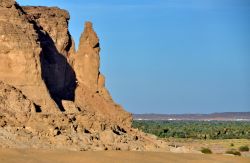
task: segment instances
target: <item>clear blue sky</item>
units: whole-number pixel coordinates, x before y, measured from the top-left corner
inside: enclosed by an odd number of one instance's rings
[[[116,102],[122,105],[127,110],[134,113],[202,113],[236,111],[250,111],[250,0],[244,0],[124,0],[108,0],[102,1],[93,0],[89,1],[81,0],[16,0],[22,5],[35,5],[58,6],[69,11],[71,15],[70,30],[77,44],[83,28],[84,21],[90,20],[94,23],[94,27],[100,38],[101,48],[101,71],[106,77],[106,84]]]

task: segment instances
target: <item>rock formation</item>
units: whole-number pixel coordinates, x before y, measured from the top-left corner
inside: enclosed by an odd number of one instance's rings
[[[74,59],[74,67],[76,71],[76,74],[78,82],[83,84],[88,87],[88,88],[94,92],[98,91],[98,79],[100,72],[99,73],[100,62],[100,58],[99,53],[100,49],[99,44],[99,40],[97,36],[92,27],[92,25],[89,21],[85,24],[85,28],[83,33],[81,36],[78,50],[76,55]]]
[[[74,61],[73,63],[77,78],[78,82],[83,84],[89,88],[92,92],[95,92],[100,94],[107,100],[112,101],[111,97],[109,93],[105,87],[105,77],[99,72],[100,64],[100,55],[99,57],[100,47],[99,40],[97,36],[97,35],[93,29],[92,24],[91,22],[86,22],[85,24],[85,28],[83,34],[81,35],[79,47],[77,53],[74,57]]]
[[[64,148],[76,150],[115,150],[119,149],[124,150],[143,150],[154,149],[159,146],[159,142],[134,129],[131,128],[132,116],[113,101],[109,93],[105,87],[105,77],[99,72],[100,64],[100,47],[99,40],[90,22],[86,22],[84,31],[81,37],[78,50],[75,52],[74,42],[68,30],[69,15],[67,11],[57,8],[43,7],[20,7],[14,0],[0,0],[0,119],[0,138],[1,146],[18,148],[23,147],[46,148]]]

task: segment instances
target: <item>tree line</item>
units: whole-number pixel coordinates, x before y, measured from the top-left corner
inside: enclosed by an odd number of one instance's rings
[[[250,139],[250,122],[240,121],[148,121],[136,120],[134,121],[133,122],[133,127],[141,130],[144,132],[148,133],[153,134],[161,138],[171,138],[169,137],[178,138],[182,138],[205,139]]]

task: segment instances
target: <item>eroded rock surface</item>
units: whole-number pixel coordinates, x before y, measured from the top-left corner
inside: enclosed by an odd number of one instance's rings
[[[98,77],[100,73],[99,71],[100,63],[100,58],[99,53],[100,49],[99,44],[99,40],[95,32],[92,27],[92,23],[88,22],[86,23],[85,24],[85,28],[83,33],[81,36],[79,46],[77,53],[74,57],[74,67],[76,71],[76,74],[78,82],[83,84],[89,88],[92,92],[98,91]]]
[[[21,91],[9,85],[7,85],[0,81],[0,126],[3,127],[6,125],[16,126],[17,125],[21,125],[25,123],[29,120],[31,113],[36,111],[35,106],[32,101],[31,101],[24,96]]]
[[[40,30],[36,26],[32,21],[28,19],[22,8],[12,1],[6,0],[1,0],[0,3],[0,69],[0,79],[6,83],[14,86],[20,89],[27,96],[37,104],[41,106],[45,110],[51,112],[56,111],[56,106],[51,98],[44,82],[41,75],[42,73],[41,67],[40,56],[42,50],[40,46],[38,30]]]
[[[24,11],[25,11],[28,18],[34,22],[38,29],[38,34],[40,43],[42,50],[40,54],[41,70],[41,74],[44,81],[49,91],[51,96],[58,106],[61,111],[65,111],[61,103],[62,100],[74,100],[74,93],[76,85],[76,79],[74,71],[68,61],[68,56],[71,50],[72,46],[72,40],[70,35],[68,31],[68,25],[69,15],[67,11],[58,8],[40,7],[23,7]]]
[[[0,0],[0,119],[0,147],[27,148],[45,148],[49,149],[62,148],[77,150],[155,150],[164,145],[154,138],[148,136],[141,132],[131,128],[132,115],[114,102],[105,86],[105,78],[99,70],[100,66],[100,50],[99,39],[93,28],[92,23],[87,22],[84,29],[77,52],[75,52],[74,42],[68,30],[69,15],[67,11],[57,8],[43,7],[20,7],[15,1],[7,0]]]

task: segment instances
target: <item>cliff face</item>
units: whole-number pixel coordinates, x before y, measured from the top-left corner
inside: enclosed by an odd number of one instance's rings
[[[34,22],[38,29],[38,33],[40,44],[42,50],[40,54],[41,70],[41,75],[49,91],[51,96],[58,106],[61,111],[65,110],[62,105],[61,100],[74,100],[74,93],[76,85],[76,79],[74,71],[68,61],[68,55],[70,54],[72,47],[72,40],[70,35],[68,31],[68,25],[69,15],[67,11],[56,8],[40,7],[23,7],[24,11],[25,11],[28,18]]]
[[[76,53],[74,49],[74,44],[68,30],[68,25],[69,15],[67,11],[56,8],[40,7],[23,7],[25,13],[30,20],[34,21],[39,31],[38,35],[42,51],[40,52],[41,70],[41,75],[49,91],[51,96],[58,106],[61,111],[72,110],[69,105],[65,104],[65,100],[75,102],[75,106],[97,113],[102,117],[121,124],[122,125],[129,126],[131,122],[131,115],[126,112],[119,106],[114,103],[105,87],[105,80],[103,75],[99,72],[100,64],[100,58],[99,54],[100,50],[99,43],[99,39],[90,22],[85,23],[84,33],[81,36],[78,50]]]
[[[28,19],[24,11],[14,1],[6,0],[1,0],[0,7],[0,43],[0,80],[1,80],[18,88],[38,105],[40,105],[44,110],[52,112],[56,111],[56,106],[50,96],[48,92],[45,84],[41,76],[42,72],[41,68],[42,66],[40,60],[40,54],[42,50],[40,46],[38,30],[32,22],[32,21]],[[38,92],[40,93],[33,93]]]
[[[131,128],[131,114],[127,112],[113,101],[108,91],[105,87],[105,77],[99,72],[100,64],[100,49],[99,40],[90,22],[85,23],[85,28],[81,37],[78,50],[75,52],[74,42],[68,30],[69,15],[67,11],[57,8],[41,7],[20,7],[15,1],[7,0],[1,0],[0,3],[0,112],[0,142],[6,142],[1,146],[8,147],[18,147],[57,148],[59,147],[88,150],[107,149],[146,149],[147,145],[157,147],[154,141],[148,138],[141,133]],[[22,142],[21,145],[16,142]]]
[[[69,13],[65,10],[60,9],[56,7],[30,7],[25,6],[27,7],[22,7],[24,11],[28,14],[28,17],[36,21],[39,27],[40,26],[42,30],[46,31],[51,38],[56,48],[60,54],[66,57],[69,52],[70,48],[72,47],[72,43],[70,34],[68,30],[68,22],[70,18]]]

